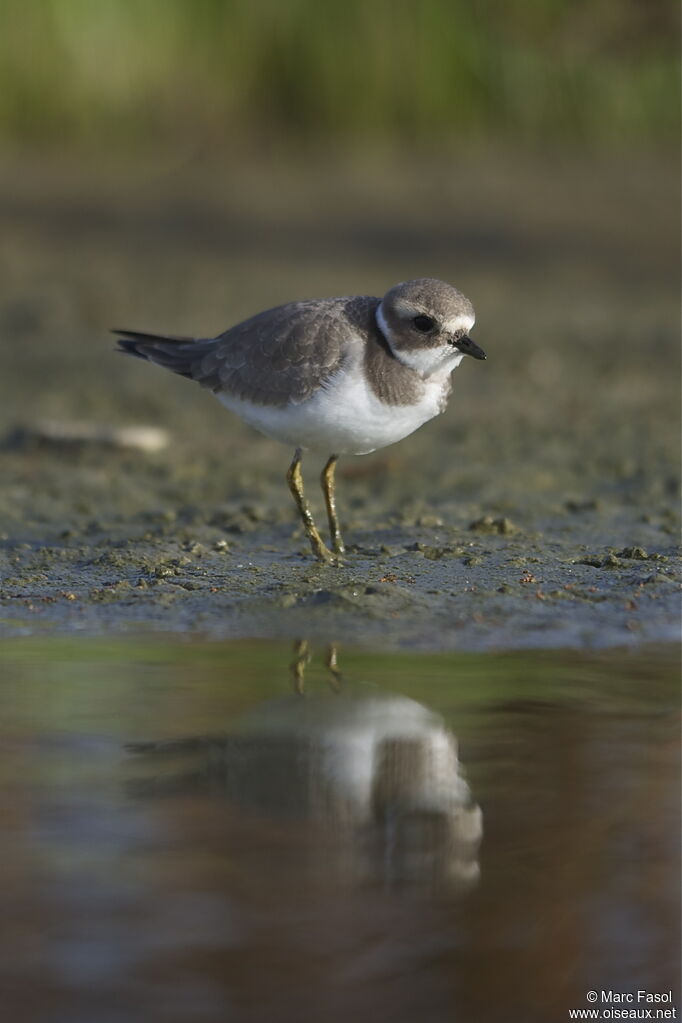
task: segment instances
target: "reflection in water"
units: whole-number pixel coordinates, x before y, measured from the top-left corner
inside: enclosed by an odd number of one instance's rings
[[[353,882],[381,880],[393,883],[441,883],[453,891],[465,891],[479,878],[477,854],[482,832],[482,816],[459,769],[456,739],[441,717],[416,701],[368,687],[347,691],[338,668],[335,648],[331,647],[326,658],[331,680],[328,692],[309,693],[305,686],[305,667],[309,658],[308,644],[300,641],[292,667],[294,693],[262,704],[233,722],[229,732],[160,743],[137,743],[128,748],[156,761],[183,758],[183,769],[135,785],[137,793],[147,797],[205,791],[220,795],[245,813],[305,822],[311,855],[320,838],[325,849],[322,878],[328,882],[332,871]],[[313,863],[306,862],[311,876],[318,875]],[[330,833],[335,838],[332,849],[327,848]]]
[[[679,654],[514,655],[425,657],[347,652],[343,667],[371,684],[348,685],[330,655],[328,685],[306,667],[309,650],[299,643],[293,667],[293,692],[286,693],[287,650],[276,644],[169,643],[125,645],[80,642],[78,650],[49,643],[42,661],[33,650],[5,663],[0,678],[0,810],[2,814],[0,986],[4,1019],[48,1023],[415,1023],[545,1023],[566,1018],[591,989],[668,991],[679,977]],[[481,819],[461,776],[453,731],[457,733],[473,791],[485,807],[486,837],[479,850]],[[123,748],[130,737],[195,737],[139,744],[132,755]]]

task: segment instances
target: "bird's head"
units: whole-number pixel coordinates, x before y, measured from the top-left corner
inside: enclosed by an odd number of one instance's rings
[[[468,336],[475,322],[474,309],[469,300],[452,286],[435,279],[423,278],[397,284],[385,294],[376,311],[377,324],[395,357],[425,378],[439,371],[449,372],[457,366],[466,353],[477,359],[486,359],[485,352]]]

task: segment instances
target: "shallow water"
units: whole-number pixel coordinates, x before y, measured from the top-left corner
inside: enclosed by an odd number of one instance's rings
[[[673,992],[678,976],[679,742],[678,649],[662,647],[629,652],[416,655],[339,650],[338,666],[325,667],[325,650],[280,643],[162,641],[16,640],[1,645],[3,857],[0,863],[5,944],[0,963],[7,1017],[65,1023],[160,1021],[476,1020],[566,1020],[570,1008],[585,1008],[587,990]]]

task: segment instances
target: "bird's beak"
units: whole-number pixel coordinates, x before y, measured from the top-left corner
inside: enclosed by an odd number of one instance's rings
[[[453,345],[457,348],[464,354],[469,355],[479,360],[486,360],[486,353],[468,336],[466,335],[452,341]]]

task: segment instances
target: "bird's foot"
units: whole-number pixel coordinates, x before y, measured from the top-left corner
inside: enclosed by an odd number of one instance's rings
[[[338,566],[340,563],[340,556],[342,552],[334,549],[330,551],[318,533],[316,536],[309,535],[313,555],[322,563],[332,566]]]
[[[332,553],[340,560],[346,552],[345,545],[340,535],[334,535],[332,538]]]

